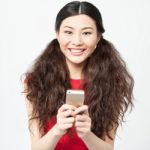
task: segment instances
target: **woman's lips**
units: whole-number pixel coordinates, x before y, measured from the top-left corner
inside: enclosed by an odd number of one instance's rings
[[[70,51],[73,56],[78,56],[82,55],[85,49],[81,48],[69,48]]]

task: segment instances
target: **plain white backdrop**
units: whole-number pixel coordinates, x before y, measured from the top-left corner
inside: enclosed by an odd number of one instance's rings
[[[70,0],[59,0],[55,1],[47,0],[0,0],[0,104],[0,149],[5,150],[30,150],[30,142],[28,130],[26,110],[24,102],[24,97],[22,93],[23,88],[20,80],[21,76],[31,65],[33,61],[53,38],[55,38],[54,25],[56,15],[60,8]],[[112,0],[114,1],[106,0],[90,0],[94,4],[100,9],[103,19],[105,30],[104,37],[109,40],[112,41],[126,62],[129,69],[135,80],[134,94],[135,100],[135,106],[132,112],[126,115],[126,123],[118,129],[117,136],[115,142],[115,150],[150,150],[150,117],[148,117],[150,113],[150,98],[149,94],[150,76],[150,30],[150,0]]]

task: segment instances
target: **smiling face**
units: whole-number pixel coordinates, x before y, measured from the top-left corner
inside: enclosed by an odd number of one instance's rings
[[[100,37],[97,31],[96,25],[93,19],[92,19],[86,15],[75,15],[77,16],[72,16],[65,19],[61,23],[59,31],[57,33],[57,38],[60,45],[60,48],[63,54],[65,55],[67,63],[76,64],[80,64],[84,63],[87,58],[93,53],[100,38]]]

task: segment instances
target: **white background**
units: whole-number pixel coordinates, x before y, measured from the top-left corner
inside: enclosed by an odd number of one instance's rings
[[[69,0],[59,0],[55,1],[49,0],[0,0],[0,104],[0,149],[5,150],[30,150],[30,143],[27,122],[26,108],[25,107],[23,94],[21,93],[23,89],[20,79],[22,74],[27,70],[34,60],[41,52],[45,48],[49,41],[55,37],[54,28],[54,23],[57,12]],[[127,63],[129,69],[135,80],[134,94],[135,98],[135,107],[131,113],[126,116],[126,122],[123,126],[119,128],[115,142],[115,150],[150,150],[150,121],[149,117],[150,111],[150,98],[149,94],[150,74],[150,69],[149,65],[150,61],[150,19],[150,0],[112,0],[114,1],[106,0],[91,0],[91,2],[99,8],[102,14],[106,31],[103,36],[108,40],[112,41]]]

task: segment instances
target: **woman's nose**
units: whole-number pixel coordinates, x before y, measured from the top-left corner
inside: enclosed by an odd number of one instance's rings
[[[72,44],[76,45],[79,46],[77,45],[82,45],[83,43],[82,36],[79,34],[75,34],[72,39]]]

